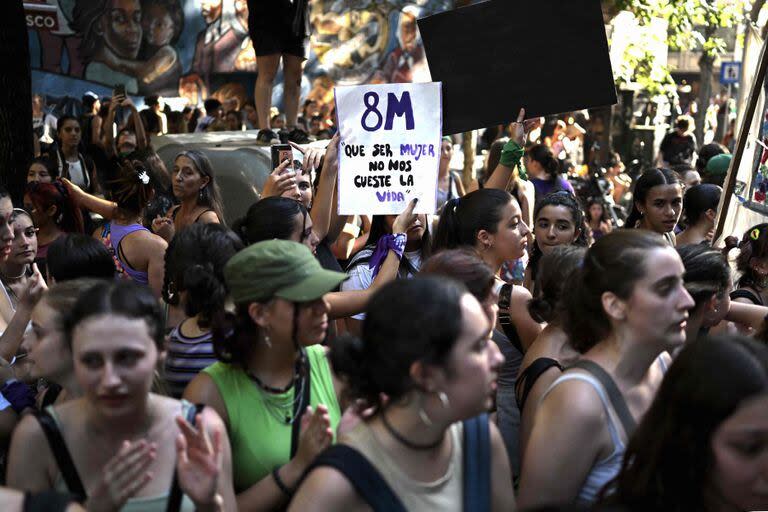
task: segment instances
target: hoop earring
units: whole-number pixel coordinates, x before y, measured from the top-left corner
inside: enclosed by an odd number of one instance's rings
[[[418,414],[421,421],[427,426],[432,426],[433,423],[422,406],[423,402],[423,395],[419,394],[419,401]]]

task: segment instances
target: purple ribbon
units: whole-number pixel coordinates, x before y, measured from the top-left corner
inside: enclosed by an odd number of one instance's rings
[[[390,234],[384,235],[379,239],[375,249],[369,261],[369,268],[373,270],[372,279],[375,279],[390,249],[397,254],[398,258],[402,258],[405,250],[407,238],[403,232],[395,235]]]

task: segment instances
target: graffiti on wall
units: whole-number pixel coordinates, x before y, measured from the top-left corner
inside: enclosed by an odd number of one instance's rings
[[[152,94],[186,98],[189,103],[198,105],[206,96],[227,93],[250,95],[257,70],[257,62],[248,32],[248,0],[26,0],[24,4],[32,57],[33,89],[37,92],[56,96],[67,95],[78,97],[88,89],[103,94],[117,84],[123,84],[129,93],[142,96]],[[310,19],[312,32],[302,88],[305,96],[324,104],[332,100],[333,85],[421,81],[429,81],[429,72],[415,20],[419,17],[452,8],[454,0],[310,0]]]

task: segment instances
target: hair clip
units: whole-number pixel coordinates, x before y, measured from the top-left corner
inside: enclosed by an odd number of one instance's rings
[[[140,182],[144,185],[148,185],[150,182],[150,177],[148,173],[144,167],[137,167],[136,170],[137,176]]]
[[[752,240],[757,241],[759,238],[761,233],[759,228],[755,228],[750,231],[749,238]]]

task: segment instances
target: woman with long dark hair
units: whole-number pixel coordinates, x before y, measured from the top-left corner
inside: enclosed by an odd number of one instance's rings
[[[544,393],[536,412],[530,437],[524,453],[519,498],[521,506],[529,507],[577,502],[593,503],[602,487],[619,472],[627,440],[635,424],[647,410],[670,360],[664,352],[678,348],[685,340],[688,311],[695,304],[683,285],[684,268],[676,251],[657,235],[643,230],[619,230],[602,238],[588,249],[582,267],[571,274],[566,284],[564,326],[572,347],[582,354],[579,362],[554,381]]]
[[[768,498],[765,491],[765,468],[768,463],[768,448],[765,435],[768,429],[768,349],[758,342],[740,337],[730,336],[707,338],[688,342],[669,369],[652,404],[628,443],[621,471],[607,489],[609,503],[621,505],[628,512],[697,510],[704,511],[736,511],[763,510],[768,508]]]
[[[526,169],[536,191],[535,200],[536,204],[546,196],[551,193],[563,190],[574,193],[572,185],[561,174],[560,164],[553,154],[551,149],[543,144],[539,144],[529,148],[526,153],[524,159]]]
[[[729,295],[733,301],[762,305],[768,304],[768,223],[763,223],[754,226],[747,230],[738,245],[739,253],[736,259],[736,269],[739,273],[736,290]],[[733,245],[727,247],[727,251],[737,247]]]
[[[158,217],[152,221],[152,230],[167,241],[171,240],[176,232],[187,226],[197,222],[208,223],[225,223],[221,198],[218,185],[215,181],[215,174],[210,161],[204,153],[196,150],[186,150],[179,153],[174,160],[173,175],[173,195],[180,204],[169,211],[166,217]]]
[[[680,178],[674,171],[664,168],[658,168],[646,171],[637,179],[633,191],[633,203],[632,210],[626,222],[627,228],[642,228],[656,233],[663,237],[670,245],[675,246],[675,238],[674,229],[680,218],[683,203],[682,196],[683,187]]]
[[[362,339],[342,338],[333,343],[330,353],[333,365],[345,386],[345,395],[373,409],[369,415],[312,465],[291,504],[291,511],[313,511],[370,508],[374,510],[453,510],[514,510],[514,499],[508,462],[502,438],[486,416],[474,417],[485,412],[491,403],[496,370],[504,359],[490,339],[492,326],[478,301],[461,285],[449,279],[426,277],[391,282],[373,297],[364,323]]]
[[[700,184],[689,188],[685,193],[683,203],[683,213],[687,226],[676,238],[676,244],[679,246],[704,243],[710,245],[712,241],[719,202],[722,194],[722,188],[712,184]]]
[[[546,196],[538,202],[534,211],[534,223],[533,228],[534,242],[524,280],[524,284],[536,297],[537,293],[536,284],[539,262],[542,256],[550,252],[553,248],[563,245],[572,245],[587,247],[589,240],[582,207],[574,195],[566,191],[559,191]]]

